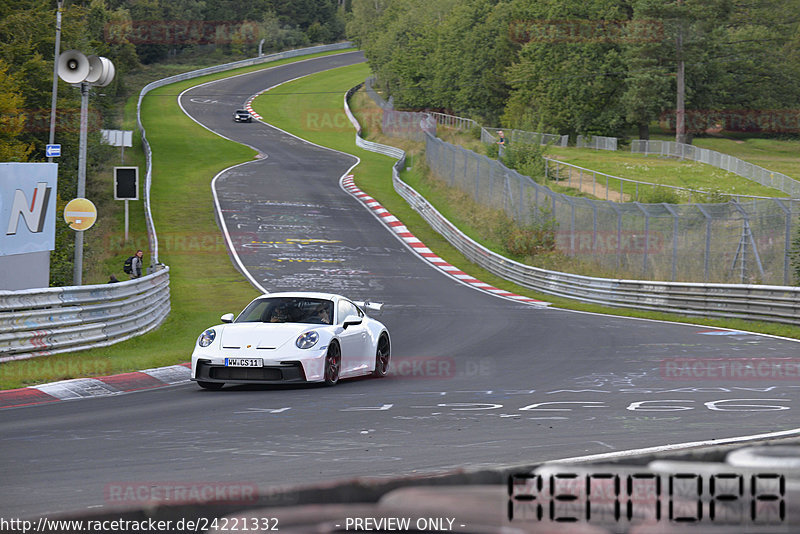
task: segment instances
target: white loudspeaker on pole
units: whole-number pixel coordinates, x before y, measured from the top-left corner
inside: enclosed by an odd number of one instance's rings
[[[76,50],[70,50],[60,54],[58,60],[58,73],[60,78],[67,83],[74,84],[83,82],[89,74],[91,68],[87,56]]]
[[[115,73],[115,69],[113,63],[107,58],[93,55],[88,57],[76,50],[70,50],[60,54],[58,61],[58,70],[59,76],[64,82],[72,84],[87,83],[96,86],[103,87],[107,85],[113,80]]]
[[[79,157],[78,166],[78,198],[82,198],[85,193],[86,159],[88,103],[89,91],[91,85],[103,87],[109,84],[114,78],[115,70],[112,62],[104,57],[92,56],[88,57],[76,50],[69,50],[59,55],[57,63],[58,76],[67,83],[80,85],[81,93],[81,117]],[[73,271],[73,285],[82,285],[83,241],[83,232],[76,232]]]
[[[115,70],[112,62],[106,58],[92,55],[87,58],[90,65],[90,70],[84,81],[85,82],[95,86],[103,87],[109,84],[113,79],[115,72]]]

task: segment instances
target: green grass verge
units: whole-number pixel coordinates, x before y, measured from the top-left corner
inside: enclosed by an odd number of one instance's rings
[[[800,140],[785,140],[754,136],[747,137],[743,134],[731,134],[724,137],[695,137],[691,143],[695,146],[729,154],[769,170],[783,173],[795,179],[800,181],[800,159],[798,155],[800,151]],[[656,140],[675,141],[674,135],[660,134],[651,135],[651,139]]]
[[[212,80],[328,54],[317,54],[221,73],[163,87],[151,92],[143,102],[142,117],[153,152],[152,206],[155,225],[160,239],[159,260],[171,268],[171,313],[158,330],[109,347],[0,364],[0,389],[9,389],[69,378],[104,375],[179,363],[188,361],[196,338],[204,328],[219,321],[219,316],[226,311],[238,311],[258,293],[232,265],[215,220],[210,181],[220,171],[232,165],[253,159],[255,152],[250,148],[224,139],[206,130],[184,115],[177,104],[177,95],[187,88]],[[143,201],[131,202],[131,236],[134,242],[125,246],[116,242],[123,231],[123,211],[118,210],[110,237],[87,234],[87,239],[107,239],[116,252],[102,260],[97,282],[105,282],[113,271],[120,277],[122,262],[133,247],[148,249],[143,215]],[[140,142],[132,149],[126,151],[126,162],[144,167]],[[126,104],[126,125],[130,128],[135,121],[137,94]]]
[[[550,147],[547,152],[549,157],[575,165],[622,178],[639,181],[705,191],[716,191],[732,194],[774,197],[786,197],[786,193],[767,187],[726,171],[703,163],[644,155],[621,151],[608,151],[572,148],[560,148]],[[609,179],[609,190],[620,192],[620,180]],[[625,183],[623,193],[631,195],[635,194],[635,185]],[[597,179],[604,186],[605,177]]]
[[[690,195],[686,193],[677,195],[676,202],[714,202],[727,201],[727,197],[716,194],[723,193],[771,197],[787,197],[786,193],[757,183],[737,175],[712,166],[692,161],[630,153],[627,149],[615,151],[608,151],[574,148],[548,147],[545,156],[591,170],[627,179],[656,184],[706,191],[709,195]],[[733,155],[754,164],[800,179],[800,160],[795,156],[800,150],[800,141],[790,141],[755,138],[740,139],[718,138],[696,138],[693,145]],[[439,137],[448,142],[459,145],[482,154],[486,154],[486,147],[467,133],[440,127]],[[580,194],[577,188],[578,171],[574,170],[573,187],[560,186],[555,181],[548,182],[548,186],[555,190],[576,196],[593,196],[589,194]],[[623,183],[622,192],[630,201],[636,197],[636,184]],[[606,177],[599,177],[596,198],[605,198]],[[648,186],[639,186],[640,201],[667,201],[663,199],[648,200]],[[609,191],[620,193],[620,181],[610,178],[608,182]],[[653,140],[674,140],[674,136],[652,135]],[[583,174],[584,187],[591,182],[591,175]]]
[[[705,319],[664,313],[605,307],[539,293],[506,281],[471,263],[434,230],[394,191],[391,180],[391,168],[395,160],[355,147],[354,132],[346,119],[342,107],[343,94],[366,77],[369,73],[366,65],[355,65],[309,76],[282,86],[280,95],[263,95],[254,101],[254,107],[268,122],[314,143],[357,155],[362,161],[353,171],[357,185],[380,202],[384,207],[404,222],[411,231],[439,256],[460,269],[485,282],[512,292],[551,302],[554,306],[574,310],[677,322],[688,322],[716,327],[747,330],[800,339],[800,328],[772,323],[738,320]],[[314,110],[314,121],[293,111],[298,109]],[[326,93],[317,92],[319,87],[325,87]],[[428,200],[437,206],[436,198]]]

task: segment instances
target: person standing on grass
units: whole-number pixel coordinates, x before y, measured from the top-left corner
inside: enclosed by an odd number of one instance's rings
[[[500,130],[499,132],[498,130],[499,139],[498,143],[499,147],[498,156],[501,157],[504,155],[504,151],[505,149],[508,145],[508,143],[506,139],[502,130]]]
[[[131,266],[132,267],[131,278],[134,279],[142,277],[143,263],[143,251],[138,249],[133,258]]]

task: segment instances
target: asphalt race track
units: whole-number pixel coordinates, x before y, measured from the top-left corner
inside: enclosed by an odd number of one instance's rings
[[[381,319],[391,329],[394,369],[388,378],[347,380],[334,387],[228,387],[214,393],[189,384],[105,398],[0,410],[2,481],[0,488],[0,517],[26,517],[138,503],[114,502],[113,489],[132,483],[156,486],[182,482],[252,484],[264,489],[275,485],[307,484],[359,476],[381,477],[501,464],[523,463],[652,446],[770,432],[798,427],[800,384],[794,379],[754,380],[717,378],[676,379],[669,366],[677,359],[789,358],[798,356],[798,343],[758,335],[541,308],[500,299],[457,283],[418,258],[339,185],[340,177],[356,162],[353,157],[312,146],[261,123],[234,123],[230,116],[251,95],[288,79],[364,60],[357,52],[299,62],[198,87],[183,94],[180,102],[194,119],[224,136],[257,148],[265,156],[223,173],[215,182],[225,220],[242,262],[258,283],[271,291],[304,289],[330,291],[387,303]],[[186,339],[187,358],[195,339]]]

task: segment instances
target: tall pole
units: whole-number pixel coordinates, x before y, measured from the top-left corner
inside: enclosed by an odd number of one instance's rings
[[[676,42],[677,67],[676,80],[677,89],[676,108],[676,143],[686,143],[685,112],[685,68],[682,49],[683,43],[683,27],[682,18],[679,18],[678,27],[678,32]],[[682,5],[682,0],[678,0],[678,5]],[[682,17],[682,13],[679,13],[679,17]]]
[[[88,121],[88,102],[90,85],[83,82],[80,84],[81,94],[81,108],[79,150],[78,180],[77,189],[77,198],[85,198],[86,171],[87,139]],[[78,286],[82,284],[83,242],[83,232],[78,230],[75,234],[75,241],[73,279],[73,285]]]
[[[60,53],[60,40],[61,30],[62,8],[62,1],[60,0],[58,2],[56,26],[55,49],[52,92],[51,109],[50,123],[49,144],[54,144],[55,138],[56,112],[58,85],[58,60]],[[52,163],[54,158],[49,156],[48,162]]]

